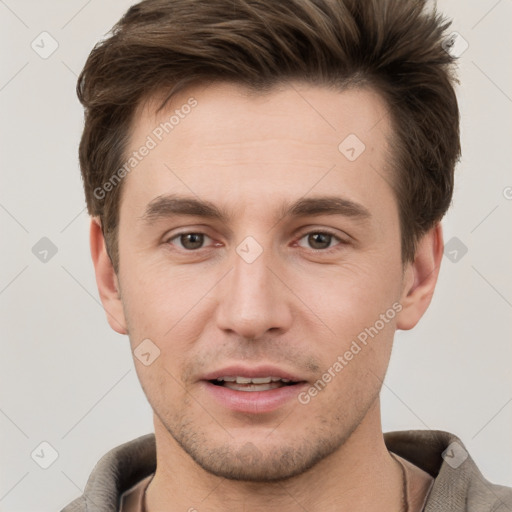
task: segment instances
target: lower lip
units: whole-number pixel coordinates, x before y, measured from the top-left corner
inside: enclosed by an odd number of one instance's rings
[[[306,387],[307,383],[303,382],[274,389],[265,391],[238,391],[222,386],[215,385],[208,381],[201,381],[208,394],[218,403],[222,406],[233,411],[258,414],[270,412],[275,410],[293,400],[297,400],[298,394]]]

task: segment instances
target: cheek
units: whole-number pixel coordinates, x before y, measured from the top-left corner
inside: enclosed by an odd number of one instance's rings
[[[160,265],[143,264],[134,266],[122,277],[123,301],[127,314],[139,322],[143,322],[146,328],[166,325],[170,328],[175,323],[185,316],[205,295],[215,282],[213,277],[197,268],[190,266],[179,268]]]
[[[303,301],[310,308],[329,324],[343,326],[343,331],[351,326],[364,327],[375,322],[400,296],[401,268],[397,262],[386,265],[385,255],[380,255],[375,258],[365,257],[356,262],[352,261],[341,263],[338,267],[333,266],[325,269],[304,269],[294,277],[290,274],[289,279],[293,279],[294,285],[294,291]]]
[[[136,361],[136,370],[138,378],[144,393],[153,410],[173,414],[176,408],[168,406],[175,403],[181,402],[187,398],[183,386],[178,384],[179,378],[177,370],[168,364],[165,360],[163,352],[160,357],[153,362],[150,366],[146,366]]]
[[[397,265],[383,272],[378,261],[363,264],[342,266],[333,270],[329,276],[313,279],[309,276],[302,276],[296,285],[296,292],[315,314],[307,313],[307,324],[303,324],[305,332],[309,332],[315,339],[310,348],[323,363],[323,371],[330,371],[336,374],[338,384],[332,388],[349,386],[354,388],[365,387],[364,381],[371,387],[371,382],[378,385],[375,375],[383,376],[389,360],[395,329],[397,315],[401,307],[398,301],[400,294],[400,274]]]

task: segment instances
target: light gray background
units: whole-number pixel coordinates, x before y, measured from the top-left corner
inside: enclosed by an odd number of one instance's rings
[[[88,246],[88,225],[77,160],[77,148],[82,126],[82,111],[75,95],[76,78],[93,46],[131,4],[130,0],[102,2],[95,0],[50,1],[0,0],[0,33],[3,62],[0,69],[1,153],[0,221],[2,229],[0,285],[1,336],[0,375],[0,511],[57,511],[80,494],[94,465],[106,450],[153,430],[151,411],[137,381],[127,339],[110,330],[99,302]],[[390,367],[382,393],[384,430],[438,428],[458,434],[489,481],[512,486],[512,380],[510,369],[512,358],[512,260],[511,227],[512,187],[511,161],[512,107],[512,72],[508,60],[511,48],[512,0],[441,0],[438,8],[455,19],[453,27],[470,45],[460,59],[460,66],[463,158],[457,169],[454,203],[444,223],[445,242],[456,236],[469,251],[455,263],[444,257],[437,290],[430,308],[416,330],[398,333]],[[48,31],[60,46],[48,59],[42,59],[30,46],[42,31]],[[30,455],[45,440],[58,451],[58,459],[47,469],[40,468]],[[58,253],[43,264],[31,251],[40,238],[47,237],[57,246]]]

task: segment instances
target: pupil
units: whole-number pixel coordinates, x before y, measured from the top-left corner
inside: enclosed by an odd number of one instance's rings
[[[329,246],[331,234],[321,233],[315,233],[309,235],[309,242],[312,247],[316,249],[326,248]],[[326,244],[326,246],[322,246],[322,244]],[[320,247],[318,247],[318,244],[320,244]]]
[[[181,235],[181,242],[184,247],[188,249],[195,249],[200,248],[203,242],[203,235],[199,233],[188,233],[190,234]],[[190,243],[187,242],[192,242]]]

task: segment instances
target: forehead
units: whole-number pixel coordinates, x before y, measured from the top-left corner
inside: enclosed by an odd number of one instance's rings
[[[157,111],[166,95],[160,94],[146,99],[136,109],[131,129],[131,143],[139,141],[152,132],[157,139],[178,131],[183,137],[201,137],[201,141],[218,142],[222,143],[229,139],[235,140],[239,143],[254,140],[254,134],[263,127],[268,137],[288,135],[291,139],[294,134],[309,137],[314,143],[322,140],[328,144],[334,143],[350,129],[363,140],[379,125],[379,129],[372,136],[389,132],[386,102],[376,90],[370,87],[357,87],[342,89],[290,81],[275,86],[267,92],[252,91],[241,85],[228,82],[217,82],[207,85],[194,85],[173,96],[162,110]],[[166,122],[173,126],[163,130],[158,130],[160,124]],[[189,116],[193,121],[184,122]]]
[[[367,88],[340,90],[291,82],[265,93],[257,94],[235,84],[221,83],[191,87],[173,96],[165,108],[157,112],[163,97],[153,97],[138,108],[133,119],[128,155],[147,145],[151,148],[126,178],[131,207],[141,208],[160,194],[181,192],[187,195],[207,196],[222,201],[238,197],[226,197],[229,190],[249,204],[254,200],[270,199],[273,193],[289,191],[291,196],[302,195],[314,187],[325,193],[336,186],[343,185],[357,195],[357,189],[374,189],[375,193],[390,185],[389,171],[388,139],[391,133],[385,101],[374,91]]]

